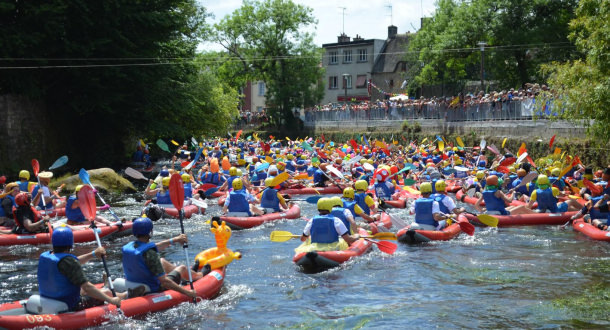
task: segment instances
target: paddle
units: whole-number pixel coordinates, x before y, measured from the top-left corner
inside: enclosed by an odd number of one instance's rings
[[[68,161],[68,156],[64,155],[59,158],[53,163],[49,169],[50,170],[51,170],[64,166]]]
[[[188,165],[184,167],[186,171],[192,168],[196,163],[199,159],[203,151],[203,148],[199,148],[199,149],[196,154],[194,158]]]
[[[537,178],[538,174],[533,172],[529,173],[522,179],[522,180],[519,185],[512,189],[515,190],[529,183],[536,178]]]
[[[498,218],[491,215],[485,214],[476,214],[469,212],[467,213],[477,217],[478,221],[487,226],[492,227],[497,227],[499,222]]]
[[[38,177],[37,178],[39,190],[41,193],[41,198],[43,205],[43,212],[45,216],[47,215],[46,210],[46,204],[44,196],[44,191],[42,186],[40,182],[40,178],[38,176],[40,167],[39,163],[36,159],[32,159],[31,163],[33,170],[34,176]],[[50,229],[50,224],[49,227]]]
[[[403,228],[407,226],[407,223],[406,223],[401,219],[394,216],[386,211],[385,207],[382,202],[382,204],[378,206],[382,212],[388,215],[392,223],[392,225],[398,228]]]
[[[99,237],[98,233],[99,229],[95,226],[96,209],[96,205],[95,196],[93,192],[93,188],[89,186],[83,186],[78,193],[79,207],[86,219],[91,222],[91,227],[94,232],[96,239],[98,247],[102,247]],[[108,280],[109,284],[113,297],[116,297],[116,293],[111,279],[108,267],[106,261],[105,257],[102,255],[101,257],[103,264]]]
[[[379,250],[385,253],[389,254],[393,254],[397,249],[397,245],[391,242],[383,241],[375,241],[370,238],[385,239],[389,239],[396,240],[396,234],[388,232],[383,233],[379,233],[369,236],[359,236],[362,238],[372,243],[377,244]],[[295,235],[290,232],[284,231],[273,231],[270,235],[270,240],[273,242],[284,242],[289,240],[293,238],[300,238],[300,235]]]
[[[522,162],[528,155],[527,152],[525,152],[521,154],[517,159],[516,163],[518,164]]]
[[[200,208],[202,208],[207,209],[208,207],[207,203],[204,201],[193,198],[190,198],[191,203],[196,206]]]
[[[179,219],[181,231],[182,234],[185,234],[184,226],[183,221],[184,213],[183,209],[184,197],[184,188],[182,180],[180,174],[174,173],[171,177],[169,186],[170,192],[170,198],[174,206],[179,212]],[[185,261],[191,290],[194,290],[194,287],[189,262],[190,259],[188,251],[188,243],[185,242],[183,245],[183,249],[185,253]],[[196,299],[194,298],[192,303],[196,303]]]
[[[464,148],[464,144],[461,138],[462,137],[457,136],[459,137],[456,137],[456,141],[458,145],[462,148]]]
[[[171,153],[168,146],[163,140],[159,139],[156,142],[156,143],[159,147],[161,149],[166,152]]]
[[[207,197],[211,196],[213,194],[219,190],[219,187],[215,187],[205,190],[204,195]]]
[[[127,175],[135,179],[140,179],[148,181],[148,178],[147,178],[140,172],[130,167],[127,167],[124,172]]]
[[[91,187],[91,189],[95,189],[92,184],[91,184],[89,175],[87,171],[83,168],[81,168],[79,172],[79,178],[80,178],[82,182]],[[116,221],[120,222],[120,220],[118,216],[114,213],[110,207],[104,200],[100,194],[96,191],[95,192],[100,200],[104,205],[104,206],[108,205],[108,209]]]
[[[455,219],[455,220],[458,224],[463,232],[470,236],[473,236],[475,231],[475,227],[467,221],[463,221],[458,219]]]

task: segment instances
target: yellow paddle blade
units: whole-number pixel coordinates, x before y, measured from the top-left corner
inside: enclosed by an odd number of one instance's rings
[[[573,195],[569,195],[569,198],[572,199],[579,199],[580,197],[581,196]]]
[[[290,177],[289,173],[285,172],[282,173],[273,178],[272,186],[276,186],[279,185],[289,179]]]
[[[306,180],[313,179],[306,174],[308,173],[301,173],[303,174],[299,174],[293,177],[293,179],[298,180],[302,180],[304,179]]]
[[[424,138],[421,142],[421,144],[425,143],[427,140],[427,138]]]
[[[438,147],[440,151],[443,151],[444,149],[444,143],[443,141],[439,141],[438,143]]]
[[[265,159],[266,162],[270,164],[273,163],[273,158],[269,156],[268,155]]]
[[[291,141],[289,137],[285,136],[287,137],[285,137],[287,141]]]
[[[459,137],[456,137],[456,141],[459,146],[463,148],[464,146],[464,144],[461,138],[462,137],[457,136]]]
[[[499,222],[498,218],[495,217],[490,215],[484,214],[479,214],[478,216],[477,214],[477,219],[482,223],[488,226],[493,227],[497,227]]]
[[[177,142],[173,140],[171,140],[171,143],[175,145],[176,146],[180,145],[177,143],[179,142]]]
[[[299,235],[295,235],[290,232],[286,231],[272,231],[270,235],[270,240],[273,242],[284,242],[289,240],[293,238],[298,238],[301,236]]]
[[[564,151],[561,156],[560,159],[563,159],[567,151]]]
[[[502,141],[502,146],[500,147],[504,148],[507,140],[507,138],[504,138],[503,143]]]

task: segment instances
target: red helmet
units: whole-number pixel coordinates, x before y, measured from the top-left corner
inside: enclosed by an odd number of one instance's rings
[[[6,181],[6,177],[4,176],[0,176],[0,184],[4,184]]]
[[[391,174],[394,174],[398,172],[399,171],[397,166],[396,165],[392,165],[394,166],[391,166],[390,170]]]
[[[31,200],[30,199],[29,195],[25,192],[21,192],[15,197],[15,201],[18,206],[27,206],[29,205]]]
[[[383,168],[381,169],[377,169],[374,174],[375,178],[378,182],[384,182],[389,177],[389,173],[387,169]]]

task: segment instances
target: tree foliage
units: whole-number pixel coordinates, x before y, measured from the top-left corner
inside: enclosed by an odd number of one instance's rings
[[[260,1],[250,0],[244,2],[241,7],[215,26],[218,34],[218,40],[228,52],[222,70],[229,81],[243,86],[247,80],[263,80],[267,86],[266,99],[270,116],[277,126],[294,127],[292,108],[312,105],[318,103],[324,94],[321,86],[322,70],[319,65],[321,58],[320,50],[313,44],[313,35],[302,30],[315,22],[311,8],[296,4],[289,0],[268,0]]]
[[[556,109],[562,109],[562,118],[579,122],[589,126],[589,133],[595,137],[597,141],[604,144],[610,140],[610,107],[608,101],[610,97],[610,23],[610,2],[603,0],[581,0],[576,11],[576,18],[570,22],[571,33],[570,38],[576,44],[578,51],[582,54],[582,58],[562,63],[555,63],[544,66],[544,73],[550,73],[549,83],[554,92],[550,97],[556,96],[552,101]]]
[[[116,0],[92,1],[78,0],[55,0],[46,2],[18,1],[0,3],[0,67],[29,67],[29,69],[0,69],[0,93],[18,94],[41,98],[54,121],[49,124],[65,135],[66,152],[84,165],[116,164],[125,158],[125,142],[131,137],[167,137],[180,138],[215,130],[224,130],[230,123],[230,117],[236,115],[236,92],[224,86],[208,71],[194,60],[196,48],[203,38],[207,38],[210,31],[205,22],[207,14],[204,8],[198,6],[195,0],[134,1]]]
[[[539,72],[540,65],[551,60],[564,60],[570,58],[572,50],[568,40],[568,22],[573,16],[576,0],[474,0],[470,1],[448,0],[439,0],[433,17],[425,21],[424,25],[410,43],[408,60],[418,69],[413,82],[418,86],[425,84],[451,83],[480,79],[480,69],[481,53],[477,44],[481,41],[486,42],[488,47],[485,51],[485,80],[494,80],[504,85],[516,86],[542,78]]]

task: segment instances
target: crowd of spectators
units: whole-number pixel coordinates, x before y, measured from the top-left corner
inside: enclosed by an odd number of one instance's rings
[[[236,124],[236,125],[241,126],[252,125],[257,126],[268,122],[269,120],[265,110],[255,112],[247,111],[240,112],[240,116]]]

